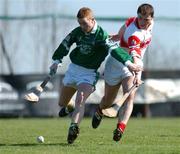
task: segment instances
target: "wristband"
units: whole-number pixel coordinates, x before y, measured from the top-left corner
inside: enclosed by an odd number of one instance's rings
[[[63,62],[60,60],[53,60],[53,65],[54,63],[58,65],[58,67],[62,65],[61,63]]]

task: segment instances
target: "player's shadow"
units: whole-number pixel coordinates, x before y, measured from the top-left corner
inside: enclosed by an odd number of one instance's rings
[[[35,143],[23,143],[17,144],[19,143],[15,144],[1,144],[0,142],[0,147],[3,146],[21,146],[25,147],[34,146],[48,146],[46,145],[51,146],[63,146],[64,147],[73,146],[73,144],[63,143],[45,143],[41,144]]]

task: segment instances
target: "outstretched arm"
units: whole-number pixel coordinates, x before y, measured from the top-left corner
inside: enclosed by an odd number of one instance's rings
[[[126,25],[123,25],[120,29],[118,33],[114,35],[111,35],[110,38],[114,41],[118,41],[119,42],[123,36],[126,29]]]

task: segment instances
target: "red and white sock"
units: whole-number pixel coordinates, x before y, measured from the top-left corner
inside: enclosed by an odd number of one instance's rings
[[[126,127],[126,124],[122,123],[124,122],[120,122],[117,124],[117,128],[123,132],[121,133],[123,133]]]

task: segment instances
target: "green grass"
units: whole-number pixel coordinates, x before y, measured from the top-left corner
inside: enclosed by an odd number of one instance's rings
[[[69,127],[70,119],[68,118],[32,119],[19,119],[0,119],[0,154],[67,154],[180,154],[180,118],[154,118],[150,119],[138,118],[139,119],[132,118],[129,122],[126,130],[123,136],[122,141],[117,143],[112,140],[112,132],[116,125],[117,119],[110,119],[108,118],[104,119],[102,123],[98,129],[91,129],[91,119],[87,118],[83,119],[80,128],[80,134],[74,144],[68,145],[66,141],[68,128]],[[46,142],[41,144],[36,142],[36,137],[41,135],[44,136]]]

